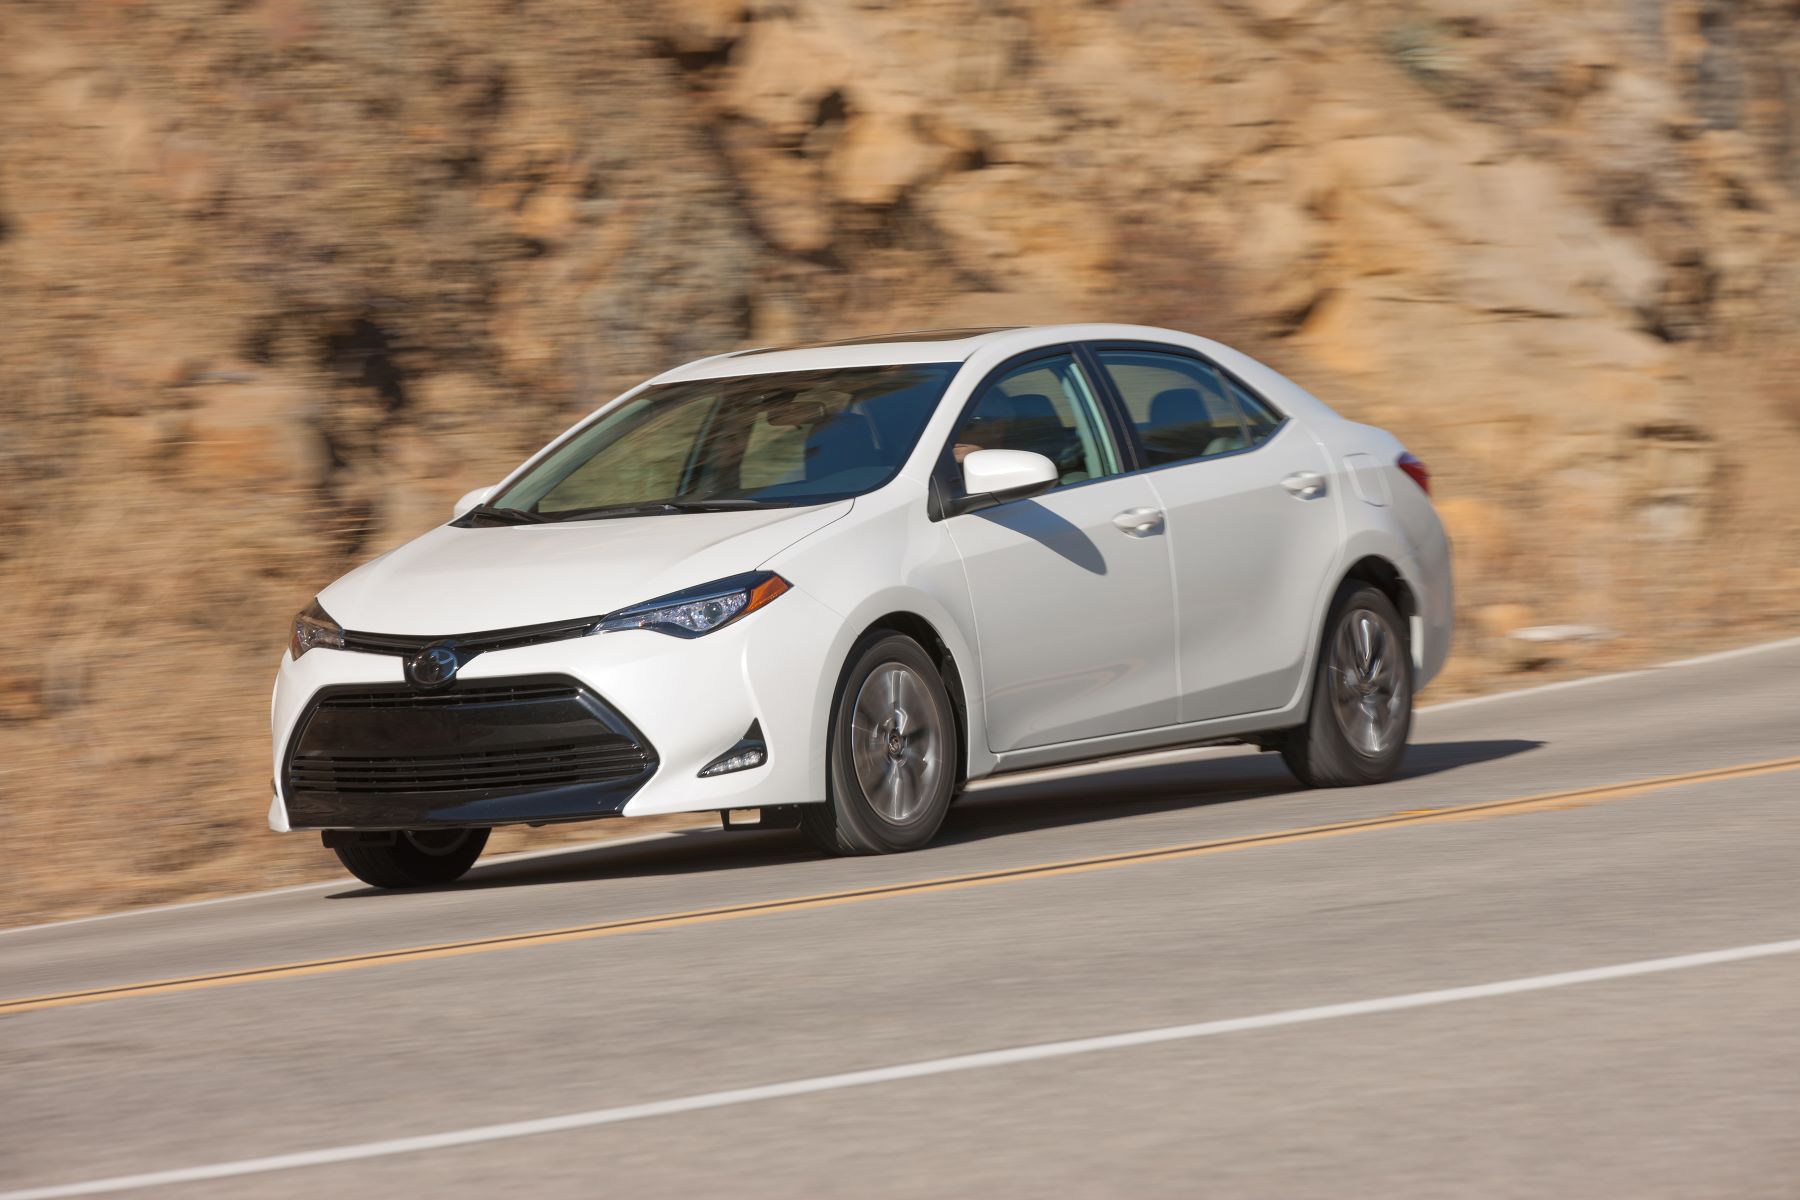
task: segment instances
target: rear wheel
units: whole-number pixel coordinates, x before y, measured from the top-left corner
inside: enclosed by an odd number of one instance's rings
[[[801,806],[802,830],[822,849],[834,854],[875,854],[915,849],[927,845],[940,827],[954,792],[958,748],[955,722],[948,692],[934,662],[918,643],[901,634],[881,634],[863,642],[853,654],[832,717],[828,761],[829,801]]]
[[[484,848],[490,832],[487,828],[465,828],[397,832],[392,843],[346,843],[332,847],[345,868],[358,879],[372,886],[391,889],[450,884],[464,875],[472,866]]]
[[[1385,781],[1394,775],[1404,755],[1412,716],[1412,674],[1410,650],[1400,616],[1389,598],[1374,587],[1352,580],[1340,587],[1327,620],[1307,723],[1286,732],[1281,745],[1282,758],[1300,781],[1314,787],[1354,786]]]

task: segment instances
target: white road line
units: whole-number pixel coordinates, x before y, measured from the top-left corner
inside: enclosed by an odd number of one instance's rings
[[[1800,952],[1800,938],[1489,983],[1191,1024],[1023,1046],[536,1119],[294,1153],[0,1193],[0,1200],[48,1200],[259,1174],[520,1138],[886,1083],[1148,1045],[1462,1002]]]
[[[1553,682],[1510,691],[1473,696],[1419,707],[1418,712],[1442,711],[1638,677],[1660,671],[1686,668],[1800,646],[1800,636],[1723,651],[1629,670]]]
[[[1656,671],[1689,667],[1800,646],[1800,636],[1747,646],[1642,668],[1568,680],[1420,706],[1418,712],[1436,712],[1635,677]],[[1102,762],[1076,764],[1066,767],[1047,767],[1012,773],[992,781],[976,781],[971,790],[1029,782],[1034,783],[1131,767],[1183,761],[1241,747],[1214,745],[1155,751]],[[29,925],[0,928],[0,936],[197,908],[349,885],[349,880],[337,879],[193,901],[131,909]],[[659,833],[529,851],[482,861],[482,866],[573,853],[609,846],[620,846],[680,835],[673,832]]]
[[[1686,667],[1739,658],[1771,650],[1800,646],[1800,637],[1786,639],[1714,652],[1661,665],[1665,668]]]

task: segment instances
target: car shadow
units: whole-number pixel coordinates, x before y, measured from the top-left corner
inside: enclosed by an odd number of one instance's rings
[[[1221,757],[1095,771],[1071,777],[999,783],[958,797],[934,845],[957,845],[1031,831],[1252,800],[1301,790],[1276,755],[1246,752]],[[566,883],[608,878],[674,876],[817,861],[821,856],[796,830],[725,832],[716,828],[681,831],[658,840],[586,847],[527,859],[479,865],[456,884],[421,891],[460,891]],[[1545,745],[1535,740],[1500,739],[1427,743],[1411,746],[1397,779],[1415,779],[1522,754]],[[333,900],[377,897],[388,894],[378,889],[356,887],[328,895]]]
[[[1247,753],[1225,757],[1136,767],[1044,781],[1027,781],[966,794],[958,800],[938,838],[940,844],[975,841],[1052,826],[1067,826],[1131,816],[1213,806],[1303,791],[1277,755]],[[1521,738],[1417,744],[1411,747],[1395,780],[1422,778],[1463,767],[1506,758],[1540,748],[1545,743]]]
[[[975,511],[973,516],[1004,528],[1036,542],[1081,569],[1095,575],[1107,575],[1106,561],[1098,545],[1080,528],[1066,518],[1033,500],[1023,500]]]

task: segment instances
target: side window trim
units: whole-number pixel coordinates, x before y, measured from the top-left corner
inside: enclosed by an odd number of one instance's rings
[[[1150,341],[1108,339],[1081,343],[1079,348],[1085,358],[1092,361],[1094,372],[1100,377],[1097,385],[1104,390],[1114,420],[1122,423],[1128,434],[1133,458],[1141,471],[1159,470],[1253,453],[1269,443],[1289,425],[1291,418],[1261,393],[1230,371],[1200,352],[1185,347]],[[1247,442],[1243,448],[1209,456],[1190,458],[1157,464],[1149,463],[1136,427],[1130,420],[1129,412],[1111,377],[1099,358],[1100,353],[1111,350],[1159,353],[1188,359],[1217,372],[1221,378],[1241,389],[1279,419],[1260,443],[1251,444],[1248,416],[1235,397],[1230,397]]]
[[[1121,461],[1121,474],[1133,474],[1150,465],[1126,407],[1111,378],[1095,352],[1093,343],[1079,343],[1073,349],[1078,363],[1091,378],[1108,427],[1117,445]]]
[[[960,477],[954,458],[955,439],[976,409],[990,386],[1005,376],[1036,363],[1064,357],[1071,358],[1086,378],[1095,403],[1099,409],[1105,434],[1111,438],[1119,463],[1117,473],[1064,484],[1060,483],[1043,494],[1048,494],[1134,474],[1141,465],[1134,443],[1123,439],[1113,407],[1109,381],[1097,377],[1095,366],[1078,343],[1058,343],[1032,348],[1005,360],[991,368],[969,393],[938,453],[928,489],[928,518],[935,522],[946,518],[960,488]]]

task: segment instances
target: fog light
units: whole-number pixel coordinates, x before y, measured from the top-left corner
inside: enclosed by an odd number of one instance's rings
[[[700,772],[701,776],[706,777],[721,775],[762,765],[766,760],[766,751],[761,748],[752,748],[740,753],[732,754],[715,760]]]
[[[754,721],[739,741],[701,769],[699,777],[714,777],[761,766],[767,761],[768,754],[758,722]]]

